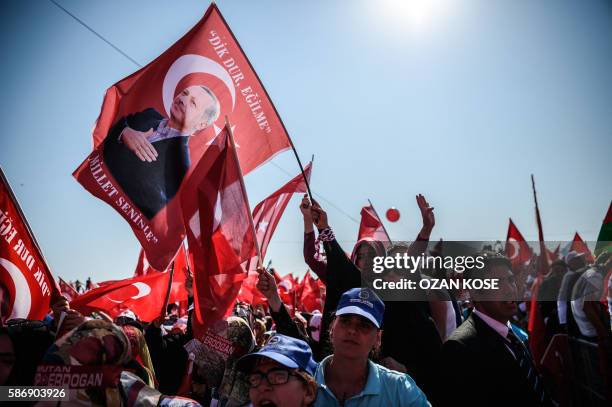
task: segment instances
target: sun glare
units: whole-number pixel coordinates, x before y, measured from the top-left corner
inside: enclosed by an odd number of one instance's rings
[[[439,23],[441,19],[449,10],[453,0],[383,0],[376,3],[381,10],[389,20],[404,27],[413,31],[421,32],[432,28],[435,23]]]

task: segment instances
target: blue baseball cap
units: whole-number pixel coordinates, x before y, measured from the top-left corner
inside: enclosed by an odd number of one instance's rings
[[[317,367],[317,363],[312,359],[312,352],[309,346],[305,341],[280,334],[276,334],[257,352],[248,354],[239,359],[237,363],[237,369],[245,371],[251,369],[255,361],[260,357],[266,357],[271,359],[286,367],[300,369],[313,376]]]
[[[338,316],[352,314],[363,316],[369,320],[378,328],[380,328],[382,324],[385,307],[384,302],[371,290],[367,288],[354,288],[342,294],[335,314]]]

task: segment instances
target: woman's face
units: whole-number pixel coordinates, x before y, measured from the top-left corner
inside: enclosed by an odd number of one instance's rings
[[[295,369],[289,369],[270,359],[266,358],[261,358],[259,362],[254,367],[249,376],[259,374],[265,374],[282,376],[286,370],[293,374],[290,374],[286,383],[271,385],[264,376],[257,387],[251,387],[249,394],[254,407],[268,406],[271,407],[299,407],[306,406],[313,402],[316,396],[315,392],[307,386],[303,379],[296,376]]]
[[[356,358],[361,359],[367,358],[371,350],[379,346],[381,339],[381,331],[370,321],[366,318],[355,314],[340,315],[335,319],[332,325],[331,338],[334,350],[334,356],[343,357],[350,359]]]

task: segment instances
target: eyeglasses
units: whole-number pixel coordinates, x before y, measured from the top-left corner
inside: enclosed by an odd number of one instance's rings
[[[290,370],[277,368],[278,369],[272,369],[266,372],[255,371],[248,376],[248,381],[251,388],[257,388],[261,383],[264,378],[271,385],[280,385],[288,383],[291,376],[295,376],[301,378],[300,375]]]

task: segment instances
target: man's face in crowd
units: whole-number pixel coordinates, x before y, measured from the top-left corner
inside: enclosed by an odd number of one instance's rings
[[[381,337],[381,333],[371,321],[364,317],[354,314],[340,315],[335,319],[332,326],[331,337],[335,355],[341,356],[350,359],[356,358],[361,359],[368,356],[371,350],[380,344]]]
[[[499,279],[498,290],[480,290],[473,295],[476,308],[492,318],[503,323],[507,322],[517,311],[517,306],[516,302],[518,294],[515,278],[510,268],[505,265],[500,264],[491,266],[483,278]]]
[[[173,126],[185,132],[192,133],[196,131],[201,130],[207,127],[211,124],[204,116],[205,111],[215,106],[216,102],[209,93],[200,86],[190,86],[178,94],[174,100],[170,110],[171,118],[171,122]]]
[[[264,377],[256,388],[250,388],[249,395],[254,407],[266,406],[277,407],[299,407],[306,406],[313,402],[315,398],[314,392],[308,388],[305,382],[298,377],[291,375],[287,383],[271,385]],[[291,370],[268,358],[261,358],[251,373],[257,372],[265,374],[275,369],[287,370]]]

